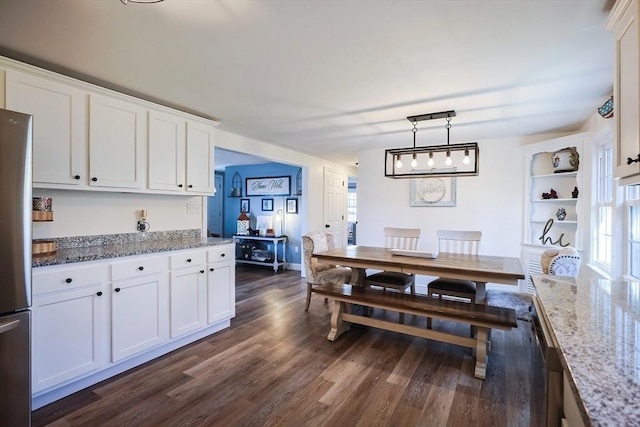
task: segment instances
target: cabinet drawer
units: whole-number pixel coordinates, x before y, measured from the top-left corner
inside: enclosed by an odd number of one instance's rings
[[[108,265],[95,266],[82,268],[78,268],[76,263],[73,268],[69,268],[41,271],[35,270],[33,275],[32,282],[32,291],[33,295],[37,295],[64,290],[78,288],[86,286],[108,282]]]
[[[210,249],[207,252],[207,262],[215,262],[229,260],[233,260],[235,255],[235,245],[231,244],[229,245],[220,245]]]
[[[113,264],[111,267],[112,281],[136,277],[168,270],[168,256],[161,256],[159,257],[145,257],[134,260]]]
[[[183,252],[176,254],[170,256],[170,269],[178,269],[192,266],[205,264],[205,251],[201,249],[199,250],[189,251]]]

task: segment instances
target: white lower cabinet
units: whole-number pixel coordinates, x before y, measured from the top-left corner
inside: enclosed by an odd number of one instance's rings
[[[206,325],[207,311],[207,303],[206,294],[207,290],[205,268],[205,255],[203,251],[191,251],[171,256],[170,299],[171,303],[170,310],[170,337],[174,338],[200,329]]]
[[[108,364],[108,323],[109,295],[107,291],[108,275],[108,265],[88,268],[59,269],[43,274],[33,273],[32,332],[32,392],[35,393],[85,374],[101,369]]]
[[[235,315],[235,277],[234,244],[175,251],[160,255],[141,255],[102,261],[36,268],[33,273],[32,378],[32,391],[36,408],[163,354],[229,326],[229,319]]]
[[[163,343],[169,339],[169,297],[168,256],[160,257],[143,257],[113,265],[112,272],[111,296],[112,300],[111,322],[112,328],[112,361],[117,361]],[[126,277],[128,271],[130,276],[117,280],[123,273]]]
[[[233,245],[227,245],[208,250],[207,281],[207,303],[208,309],[207,322],[210,324],[225,319],[235,317],[235,260],[234,262],[235,249]]]

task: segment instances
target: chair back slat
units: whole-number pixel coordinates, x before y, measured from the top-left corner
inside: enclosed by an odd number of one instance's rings
[[[402,228],[384,227],[385,243],[385,248],[398,249],[417,250],[419,238],[421,233],[421,229],[411,228]]]
[[[439,241],[439,251],[443,252],[463,254],[477,255],[479,250],[479,246],[482,235],[482,231],[470,231],[448,230],[438,230],[437,234]]]

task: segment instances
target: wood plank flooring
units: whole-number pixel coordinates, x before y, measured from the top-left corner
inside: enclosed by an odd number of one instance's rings
[[[327,305],[319,295],[312,296],[309,312],[304,311],[306,284],[297,271],[274,272],[267,268],[237,266],[237,314],[230,328],[35,411],[32,415],[33,426],[383,426],[537,426],[543,424],[541,411],[542,383],[530,368],[534,348],[529,339],[528,323],[519,322],[519,328],[509,332],[493,330],[486,381],[473,377],[474,361],[470,350],[452,345],[355,325],[335,342],[328,341],[331,300]],[[468,333],[468,326],[434,322],[434,327],[463,334]],[[406,322],[424,327],[425,319],[406,315]],[[397,320],[397,313],[374,311],[374,316]]]

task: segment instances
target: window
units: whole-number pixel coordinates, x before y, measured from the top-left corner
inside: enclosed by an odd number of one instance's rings
[[[356,222],[356,210],[357,206],[356,199],[356,192],[349,192],[348,194],[347,205],[347,221],[350,222]]]
[[[607,271],[611,271],[612,255],[612,235],[613,231],[612,222],[612,217],[614,209],[613,192],[614,184],[612,172],[613,163],[612,160],[612,149],[611,145],[600,146],[599,153],[597,171],[597,176],[596,222],[596,229],[594,234],[593,255],[594,262]]]
[[[627,242],[625,250],[626,254],[625,258],[627,265],[625,269],[626,273],[635,279],[640,280],[640,185],[636,185],[627,187],[625,202],[625,208],[628,220],[626,224],[625,234]]]

